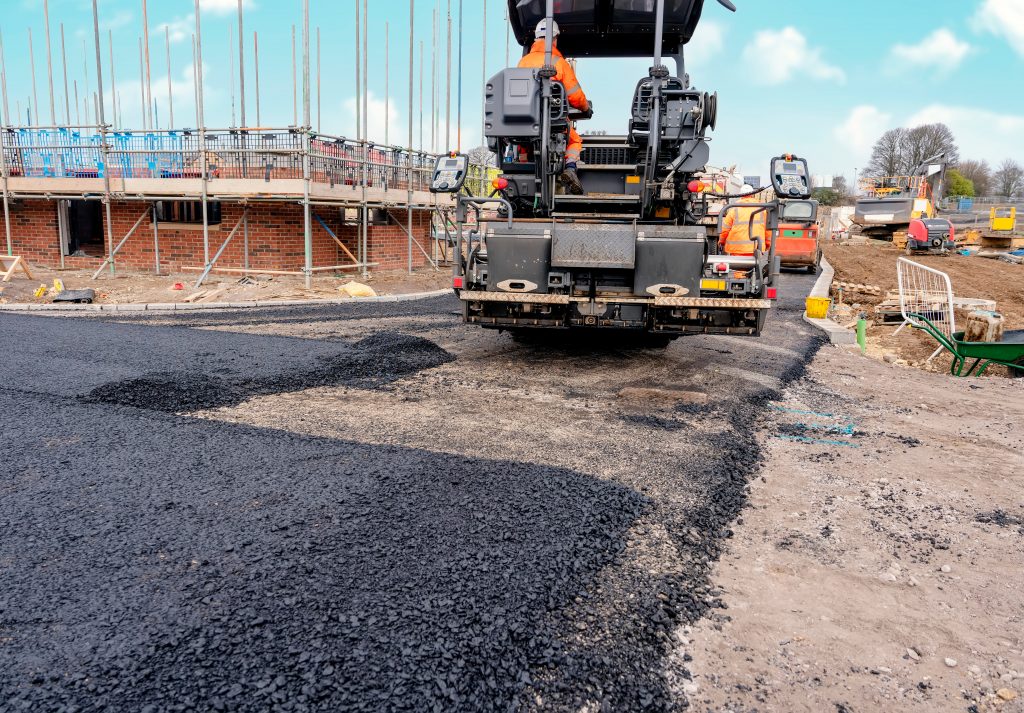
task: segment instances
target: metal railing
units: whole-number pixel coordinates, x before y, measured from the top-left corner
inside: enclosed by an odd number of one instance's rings
[[[146,179],[203,178],[204,153],[208,180],[229,179],[304,179],[305,132],[300,128],[239,130],[205,129],[205,143],[198,130],[146,131],[100,131],[98,127],[3,128],[0,135],[7,176],[45,178],[97,178]],[[316,183],[403,191],[428,191],[437,154],[339,137],[309,133],[310,180]],[[497,172],[492,167],[471,165],[467,187],[476,194],[489,192],[489,183]]]

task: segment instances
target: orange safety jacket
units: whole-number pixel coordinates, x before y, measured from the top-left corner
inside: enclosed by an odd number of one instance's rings
[[[564,86],[569,103],[572,107],[580,111],[586,111],[589,107],[589,102],[578,80],[572,67],[554,44],[552,50],[552,57],[556,72],[554,80],[560,82]],[[521,68],[540,68],[544,66],[545,52],[545,40],[536,40],[528,54],[523,56],[518,65]],[[580,160],[583,144],[582,139],[574,127],[570,124],[568,134],[568,140],[566,152],[566,160],[568,164],[573,164]]]
[[[552,57],[556,72],[554,80],[560,82],[565,88],[569,104],[574,108],[580,111],[586,111],[589,106],[588,100],[578,80],[572,67],[555,45],[552,46]],[[522,57],[518,65],[521,68],[543,68],[545,58],[545,40],[536,40],[532,46],[530,52]]]
[[[723,246],[726,254],[733,255],[753,255],[760,239],[762,250],[767,250],[769,245],[765,242],[766,224],[766,212],[757,207],[743,207],[730,210],[723,221],[723,229],[719,238],[719,244]],[[753,233],[750,229],[750,218],[757,210],[762,210],[753,218]],[[753,202],[749,199],[745,202]]]

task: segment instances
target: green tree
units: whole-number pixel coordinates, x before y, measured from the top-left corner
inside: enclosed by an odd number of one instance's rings
[[[832,206],[840,204],[843,198],[839,192],[833,188],[817,188],[812,191],[812,198],[818,201],[821,206]]]
[[[951,169],[946,173],[947,187],[947,194],[951,197],[975,197],[975,188],[973,182],[967,178],[959,171],[955,169]]]

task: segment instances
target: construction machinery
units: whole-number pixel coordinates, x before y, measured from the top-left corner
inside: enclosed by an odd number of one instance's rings
[[[853,220],[859,232],[870,237],[891,241],[897,233],[905,233],[914,219],[930,219],[935,217],[935,206],[941,197],[944,178],[947,165],[946,155],[942,153],[921,162],[909,176],[896,176],[869,177],[862,180],[860,188],[870,195],[857,200]]]
[[[697,176],[705,170],[710,155],[706,134],[717,122],[717,95],[696,89],[684,69],[684,49],[701,17],[704,0],[589,0],[574,3],[537,0],[509,0],[509,17],[516,39],[525,50],[534,43],[534,28],[542,19],[559,24],[558,47],[568,58],[653,56],[649,72],[637,81],[623,119],[625,134],[585,136],[578,174],[585,194],[571,195],[556,191],[557,179],[564,166],[569,122],[587,120],[591,115],[570,110],[564,86],[554,80],[551,32],[545,40],[545,62],[542,68],[507,68],[486,82],[485,135],[501,171],[489,196],[469,196],[463,189],[468,164],[466,157],[454,153],[437,161],[433,191],[453,193],[460,227],[474,210],[480,229],[470,231],[463,243],[461,229],[456,232],[454,279],[466,323],[506,330],[582,328],[631,331],[651,335],[656,345],[688,333],[759,335],[776,296],[779,265],[772,249],[763,243],[749,256],[714,255],[715,244],[708,240],[708,194]],[[789,211],[813,220],[809,168],[804,160],[788,155],[772,159],[771,172],[777,199],[741,205],[764,214],[770,232]],[[717,215],[718,228],[725,215],[741,206],[731,201]],[[486,209],[497,209],[498,219],[480,219]],[[674,74],[662,61],[670,55],[676,61]],[[730,0],[718,2],[735,12]],[[730,201],[746,196],[722,195]]]
[[[947,255],[956,249],[955,234],[955,229],[951,222],[943,218],[914,218],[908,226],[907,239],[905,250],[908,255],[925,253],[943,255]]]

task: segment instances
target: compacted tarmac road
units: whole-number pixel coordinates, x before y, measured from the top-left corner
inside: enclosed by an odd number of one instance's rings
[[[611,339],[520,339],[461,325],[454,296],[418,302],[78,318],[0,315],[0,423],[0,710],[84,711],[285,710],[670,710],[684,708],[687,652],[677,630],[721,604],[706,575],[746,502],[746,485],[762,459],[753,433],[778,388],[799,375],[820,339],[799,317],[812,277],[784,275],[781,300],[762,339],[692,336],[661,350],[612,343]]]

